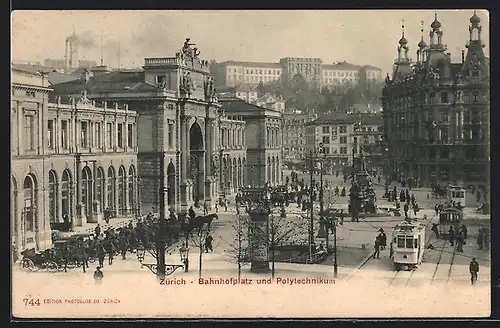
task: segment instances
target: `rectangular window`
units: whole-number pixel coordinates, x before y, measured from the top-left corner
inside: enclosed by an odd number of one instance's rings
[[[329,133],[330,130],[328,126],[323,126],[322,128],[322,132],[326,134]]]
[[[95,125],[95,146],[98,148],[102,147],[102,140],[101,136],[102,132],[101,128],[101,124],[100,122],[96,122]]]
[[[88,127],[88,122],[81,122],[81,147],[83,148],[87,148],[88,146],[88,132],[89,134]]]
[[[47,137],[48,147],[50,149],[54,149],[54,120],[48,120],[47,133],[48,133]]]
[[[398,237],[397,240],[397,248],[405,248],[405,237]]]
[[[173,141],[174,135],[174,124],[172,123],[168,123],[168,132],[167,130],[168,136],[168,146],[170,149],[174,148],[174,139]]]
[[[340,132],[338,133],[347,133],[347,127],[345,126],[340,126]]]
[[[120,148],[123,148],[123,124],[119,123],[117,126],[117,133],[118,145],[116,145]]]
[[[340,147],[340,154],[347,154],[347,147]]]
[[[323,144],[328,144],[330,143],[330,139],[329,136],[323,136],[322,139]]]
[[[340,138],[340,143],[342,144],[346,144],[347,142],[347,136],[343,136],[341,137]]]
[[[68,121],[64,120],[65,121],[61,121],[61,147],[64,149],[68,149],[68,139],[69,135],[68,126]]]
[[[414,238],[412,237],[406,237],[406,248],[413,248],[414,240]]]
[[[27,115],[23,118],[25,118],[24,134],[24,138],[25,150],[29,151],[34,150],[35,145],[34,144],[34,124],[35,120],[33,115]]]
[[[133,136],[134,135],[133,124],[128,124],[127,139],[127,145],[129,148],[133,148],[134,147]]]
[[[446,92],[441,92],[441,103],[448,103],[448,93]]]
[[[114,146],[113,137],[113,124],[111,123],[107,123],[107,128],[106,132],[107,134],[107,138],[106,143],[108,148],[112,148]]]

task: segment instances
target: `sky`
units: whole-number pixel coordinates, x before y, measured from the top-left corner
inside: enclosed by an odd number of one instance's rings
[[[325,64],[343,61],[358,64],[380,67],[384,74],[391,71],[393,62],[397,55],[397,43],[401,37],[403,20],[410,49],[410,57],[415,60],[417,45],[421,38],[421,21],[424,22],[424,39],[428,44],[430,25],[434,19],[434,10],[295,10],[190,11],[15,11],[12,15],[12,61],[43,61],[47,58],[64,59],[65,39],[75,31],[81,41],[80,58],[94,60],[99,63],[101,55],[101,38],[104,64],[113,67],[141,67],[145,57],[173,57],[182,46],[184,39],[189,37],[201,52],[200,58],[219,62],[228,60],[245,61],[278,62],[282,57],[308,57],[321,58]],[[460,61],[462,52],[469,37],[468,25],[473,10],[437,10],[438,19],[442,23],[443,43],[447,45],[453,61]],[[485,10],[478,10],[477,14],[481,19],[483,41],[486,45],[485,52],[489,52],[489,13]]]

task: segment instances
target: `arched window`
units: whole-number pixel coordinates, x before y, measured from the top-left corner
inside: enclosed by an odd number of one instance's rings
[[[271,177],[272,171],[271,160],[269,156],[267,159],[267,181],[265,182],[271,183]]]
[[[12,202],[11,211],[11,217],[13,237],[18,236],[18,228],[19,230],[18,223],[18,187],[16,179],[12,175],[11,180],[11,185],[12,195],[11,204]],[[13,238],[14,241],[16,241],[16,238]]]
[[[104,192],[105,181],[103,168],[98,166],[96,174],[96,197],[95,197],[100,203],[100,208],[101,212],[105,209],[103,209],[105,197]]]
[[[66,215],[71,218],[72,216],[72,202],[71,185],[72,181],[70,171],[66,169],[66,170],[63,171],[61,182],[61,194],[62,198],[61,200],[62,212],[63,216]]]
[[[136,173],[135,172],[135,168],[132,164],[129,169],[128,178],[128,208],[131,210],[135,210],[137,209],[136,198],[136,188],[135,183],[136,179],[135,177]]]
[[[52,222],[57,222],[59,218],[58,217],[58,188],[57,179],[55,171],[51,170],[50,172],[49,170],[49,183],[48,187],[49,205],[49,221]]]
[[[85,212],[88,216],[92,214],[93,190],[92,185],[93,182],[92,173],[89,167],[85,166],[82,171],[82,193],[81,197],[82,197],[81,201],[85,208]]]
[[[118,178],[118,212],[121,214],[125,214],[126,209],[125,194],[126,190],[125,189],[127,184],[126,183],[126,174],[124,166],[119,167]]]
[[[37,216],[37,208],[36,210],[37,196],[36,194],[37,190],[37,183],[35,177],[30,174],[25,177],[23,186],[24,190],[23,226],[23,230],[25,234],[25,243],[33,243],[35,239],[34,233],[36,232],[38,227]]]
[[[108,202],[107,206],[110,210],[114,211],[116,210],[115,195],[116,185],[116,181],[115,170],[114,169],[111,165],[108,170],[107,179],[107,192]]]

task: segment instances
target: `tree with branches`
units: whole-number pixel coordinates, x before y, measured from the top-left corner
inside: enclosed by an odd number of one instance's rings
[[[232,231],[233,231],[232,240],[228,241],[228,249],[224,251],[228,256],[231,262],[235,261],[237,265],[238,280],[241,276],[241,269],[244,264],[249,263],[250,259],[249,252],[249,234],[250,220],[248,215],[240,214],[235,215],[231,223]]]
[[[210,247],[209,246],[213,247],[212,245],[213,237],[213,233],[209,230],[207,225],[203,225],[200,233],[195,232],[193,233],[189,233],[186,238],[188,243],[196,247],[199,251],[199,276],[201,279],[202,273],[203,256],[204,252],[208,252]],[[207,238],[211,238],[212,241],[207,242]]]
[[[283,217],[274,213],[269,214],[268,227],[268,240],[272,278],[274,279],[276,256],[276,248],[280,246],[295,244],[295,245],[302,244],[307,241],[307,223],[300,217],[293,216]]]

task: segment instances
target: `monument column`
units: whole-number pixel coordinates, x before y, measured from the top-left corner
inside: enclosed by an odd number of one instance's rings
[[[270,208],[261,201],[250,213],[250,227],[249,231],[250,237],[250,254],[251,266],[250,271],[257,273],[265,273],[270,272],[268,252],[268,233],[268,226],[269,216],[271,212]]]

